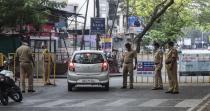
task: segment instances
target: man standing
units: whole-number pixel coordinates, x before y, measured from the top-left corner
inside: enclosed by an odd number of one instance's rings
[[[48,48],[47,50],[47,46],[43,46],[44,51],[43,52],[43,59],[42,57],[43,61],[44,77],[44,81],[45,79],[44,83],[45,81],[44,85],[52,85],[50,82],[50,76],[53,62],[51,54],[50,55]]]
[[[2,53],[0,53],[0,69],[2,70],[4,67],[4,61],[5,61],[7,57]]]
[[[131,44],[130,43],[126,43],[125,45],[125,49],[126,47],[127,52],[125,52],[122,59],[123,67],[123,85],[122,89],[128,88],[127,87],[127,78],[129,72],[130,80],[130,89],[133,89],[133,70],[137,69],[136,68],[137,62],[137,55],[136,51],[133,51],[131,47]],[[133,68],[133,65],[133,59],[135,59],[135,64]],[[122,65],[121,66],[122,68]]]
[[[167,53],[165,62],[166,66],[167,74],[168,72],[169,87],[168,91],[166,93],[178,94],[179,93],[178,88],[177,72],[177,63],[178,55],[177,51],[174,47],[174,43],[171,41],[169,41],[168,44],[167,43],[169,49]]]
[[[155,67],[155,77],[154,88],[151,90],[162,90],[163,88],[162,78],[161,73],[162,68],[163,54],[160,48],[160,47],[159,43],[156,42],[152,45],[154,45],[155,53],[154,59]]]
[[[28,45],[27,40],[22,39],[24,40],[22,40],[22,44],[16,51],[16,55],[18,62],[19,60],[20,66],[20,78],[22,86],[22,92],[25,93],[25,87],[26,89],[25,82],[26,77],[28,77],[28,92],[35,92],[35,90],[33,90],[33,66],[35,65],[32,55],[32,51]]]

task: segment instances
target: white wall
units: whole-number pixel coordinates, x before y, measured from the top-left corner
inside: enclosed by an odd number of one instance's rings
[[[74,4],[78,5],[77,12],[78,13],[83,15],[81,16],[85,16],[86,8],[87,5],[86,0],[68,0],[68,4]],[[89,29],[90,27],[90,18],[93,17],[94,17],[94,0],[89,0],[89,4],[87,16],[87,20],[86,29]],[[108,5],[107,0],[99,0],[100,4],[100,13],[101,17],[102,17],[106,18],[108,13]],[[79,23],[78,27],[79,30],[79,28],[81,29],[83,28],[83,24]],[[84,22],[84,19],[82,18],[78,18],[78,21],[80,22]],[[82,7],[82,6],[84,3],[86,4]]]
[[[84,2],[86,2],[86,0],[69,0],[68,3],[71,4],[78,4],[77,14],[78,13],[83,15],[81,16],[85,16],[86,9],[87,3]],[[89,0],[89,4],[87,17],[87,21],[86,28],[88,28],[89,30],[90,26],[90,18],[94,16],[94,1],[93,0]],[[80,22],[84,22],[84,19],[82,18],[78,18],[79,23]],[[83,24],[79,24],[79,27],[77,28],[82,28],[83,26]],[[84,3],[86,4],[82,7],[82,6]]]

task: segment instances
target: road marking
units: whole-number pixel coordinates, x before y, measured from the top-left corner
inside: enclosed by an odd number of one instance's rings
[[[137,106],[142,107],[155,107],[161,104],[162,103],[167,101],[169,99],[152,99],[150,100],[145,102]]]
[[[175,107],[193,107],[197,105],[201,102],[201,99],[186,99],[181,102],[175,105]]]
[[[58,105],[59,105],[70,102],[75,101],[73,100],[60,99],[60,100],[53,101],[42,104],[33,106],[34,107],[52,107]]]
[[[200,103],[194,106],[187,110],[188,111],[203,111],[203,109],[209,104],[207,103],[210,97],[210,94],[208,94],[203,98],[202,98]]]
[[[29,100],[23,100],[20,105],[28,106],[33,105],[37,103],[44,102],[44,101],[48,101],[48,99],[33,99]]]
[[[69,106],[63,106],[66,107],[83,107],[97,103],[105,100],[106,99],[89,99],[91,100],[82,101],[84,102],[74,104]]]
[[[122,99],[118,100],[114,102],[104,105],[106,106],[121,106],[127,104],[131,102],[136,101],[136,99]]]

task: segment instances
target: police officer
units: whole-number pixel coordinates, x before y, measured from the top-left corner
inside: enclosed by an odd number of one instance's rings
[[[168,91],[166,93],[178,94],[179,92],[178,86],[177,73],[177,64],[178,54],[176,48],[174,48],[174,42],[170,41],[167,44],[169,49],[167,53],[165,62],[166,66],[167,74],[168,72],[169,87]]]
[[[6,56],[2,53],[0,53],[0,69],[2,70],[4,67],[4,61],[6,60]]]
[[[131,47],[131,44],[130,43],[126,43],[125,46],[125,47],[127,51],[128,52],[125,52],[122,59],[123,67],[123,86],[120,88],[124,89],[127,88],[127,78],[129,72],[130,80],[130,89],[133,89],[133,70],[137,69],[136,68],[137,62],[137,55],[136,51],[133,51]],[[133,59],[135,59],[135,64],[133,67]],[[121,66],[122,68],[122,63]]]
[[[27,40],[23,39],[22,41],[22,45],[16,50],[16,55],[18,62],[19,60],[20,66],[20,77],[22,88],[22,92],[25,93],[26,86],[25,85],[25,80],[27,76],[28,78],[28,92],[35,92],[35,90],[33,90],[33,66],[35,65],[32,55],[32,51],[28,45]]]
[[[44,85],[52,85],[50,82],[50,76],[53,62],[52,57],[51,53],[50,55],[48,48],[47,50],[47,46],[43,46],[44,51],[43,52],[43,59],[42,57],[43,61],[43,65],[44,73],[44,78],[45,82],[44,80]]]
[[[154,44],[155,54],[154,58],[155,68],[155,79],[154,86],[152,90],[162,90],[163,88],[162,78],[161,73],[162,68],[163,54],[160,48],[160,47],[159,43],[155,42],[154,42],[153,46]]]

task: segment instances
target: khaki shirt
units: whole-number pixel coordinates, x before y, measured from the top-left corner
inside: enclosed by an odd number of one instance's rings
[[[27,44],[24,44],[20,46],[16,51],[16,55],[19,59],[20,62],[31,63],[32,62],[31,58],[32,54],[32,50],[30,48]]]
[[[6,58],[6,56],[2,53],[0,53],[0,67],[4,66],[4,61]]]
[[[167,52],[166,59],[166,64],[168,64],[172,63],[172,59],[175,58],[177,62],[178,58],[178,53],[176,49],[177,48],[173,48],[169,49],[169,51]]]
[[[48,50],[49,49],[45,49],[43,52],[43,58],[44,62],[52,62],[52,57]]]
[[[136,51],[130,50],[132,51],[125,52],[123,56],[123,61],[125,64],[132,63],[133,63],[133,59],[137,57],[137,55]]]
[[[156,65],[161,63],[162,65],[163,58],[163,54],[161,50],[159,49],[158,49],[155,54],[154,57],[154,61]]]

